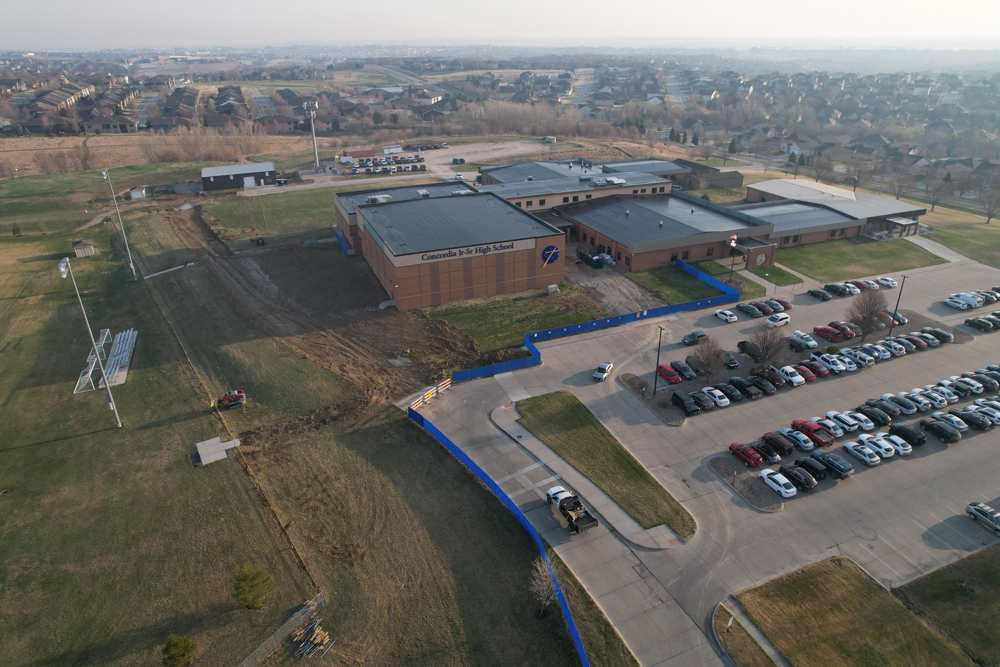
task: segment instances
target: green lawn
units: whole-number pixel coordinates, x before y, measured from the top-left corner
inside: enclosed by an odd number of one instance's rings
[[[945,263],[943,259],[937,257],[907,240],[899,239],[881,242],[861,237],[857,237],[776,250],[776,262],[817,280],[824,281],[836,281],[880,274],[897,272],[915,268]]]
[[[1000,582],[996,575],[1000,562],[1000,548],[995,545],[965,557],[961,560],[926,575],[896,590],[896,594],[925,614],[934,625],[946,633],[980,664],[996,665],[1000,660],[1000,628],[996,621],[1000,606]],[[968,592],[962,586],[967,583],[970,588]]]
[[[560,294],[551,296],[547,295],[545,290],[534,290],[510,296],[495,297],[467,303],[431,308],[425,311],[431,319],[443,320],[475,339],[486,352],[522,345],[524,334],[531,332],[576,324],[609,315],[603,306],[578,288],[568,284],[560,285]]]
[[[1000,268],[1000,220],[994,220],[986,224],[985,217],[966,212],[939,206],[935,210],[920,217],[920,222],[933,228],[934,232],[926,237],[970,258]]]
[[[687,539],[695,534],[695,522],[687,511],[614,437],[575,395],[567,391],[559,391],[519,401],[515,405],[522,418],[518,422],[600,488],[625,511],[646,529],[666,523],[679,537]]]
[[[873,581],[855,563],[843,558],[831,558],[736,595],[747,614],[792,667],[864,667],[932,665],[936,667],[973,667],[973,663],[957,648],[913,614],[890,593]],[[983,623],[994,623],[991,617]]]
[[[716,279],[723,282],[730,277],[731,267],[720,262],[712,261],[704,261],[693,264],[694,267]],[[742,282],[743,286],[741,293],[741,300],[750,299],[758,299],[766,296],[766,290],[763,286],[741,274],[733,274],[733,278]]]
[[[768,267],[759,267],[749,270],[754,274],[774,284],[781,286],[788,286],[802,283],[803,281],[796,275],[778,266],[770,266]]]
[[[668,303],[673,304],[710,298],[722,294],[722,292],[690,275],[677,266],[663,266],[640,272],[633,272],[626,274],[631,279],[655,294]],[[702,269],[699,264],[696,268]]]

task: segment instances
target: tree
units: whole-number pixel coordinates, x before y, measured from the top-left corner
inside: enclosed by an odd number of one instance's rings
[[[865,185],[871,178],[874,172],[875,165],[872,159],[868,158],[859,159],[855,157],[848,166],[848,172],[854,181],[852,190],[856,192],[858,185]]]
[[[901,166],[892,172],[886,181],[889,187],[890,192],[894,194],[896,199],[898,200],[909,191],[912,183],[912,176],[906,168]]]
[[[240,605],[253,610],[263,609],[270,603],[275,587],[272,577],[262,570],[255,569],[247,563],[237,573],[235,578],[234,595]]]
[[[797,178],[797,174],[799,169],[799,163],[796,159],[794,155],[790,155],[788,163],[789,168],[791,168],[793,172],[793,178]]]
[[[19,226],[15,221],[12,225],[12,235],[15,237],[20,237],[21,235],[21,230]]]
[[[537,616],[543,619],[547,614],[547,608],[556,602],[557,598],[555,588],[548,567],[541,557],[536,557],[533,563],[529,584],[529,588],[532,595],[538,602],[540,606]]]
[[[717,371],[724,366],[726,359],[725,353],[718,341],[713,336],[708,336],[700,340],[693,353],[693,356],[698,359],[705,373],[707,379],[711,379]]]
[[[712,156],[714,151],[714,147],[710,143],[702,142],[698,150],[702,160],[709,160]]]
[[[681,143],[686,144],[688,143],[687,135],[686,131],[682,133],[681,142]]]
[[[879,329],[885,322],[888,305],[882,292],[870,289],[864,291],[854,299],[846,313],[847,320],[857,325],[861,330],[861,343],[865,341],[866,337]]]
[[[645,121],[644,117],[640,117],[637,127],[638,131],[641,136],[645,135],[646,129]]]
[[[399,119],[399,115],[397,112],[393,112],[390,114],[390,118],[391,122],[394,126],[399,124],[398,123]]]
[[[728,154],[734,154],[738,152],[738,148],[735,137],[730,141],[728,148]]]
[[[812,168],[816,182],[828,179],[833,172],[833,165],[831,160],[827,157],[823,155],[819,155],[814,158],[812,162]]]
[[[804,153],[800,153],[797,162],[798,166],[805,166],[806,164],[806,156]]]
[[[695,145],[696,147],[699,143],[699,137],[697,131],[693,132],[691,143]]]
[[[371,114],[373,124],[374,123],[377,126],[381,125],[383,121],[383,115],[380,111],[376,111]]]
[[[765,363],[769,361],[774,361],[783,350],[785,346],[784,338],[778,328],[770,327],[763,323],[756,326],[747,339],[758,348],[760,355],[759,363]]]
[[[989,224],[992,219],[1000,213],[1000,182],[994,184],[990,189],[986,190],[977,198],[981,206],[986,217],[986,224]]]
[[[170,634],[162,651],[162,664],[167,667],[186,667],[193,662],[198,647],[194,641],[175,634]]]
[[[950,182],[942,178],[932,175],[928,175],[925,179],[925,195],[929,203],[931,203],[931,211],[948,196],[952,193],[952,186]]]

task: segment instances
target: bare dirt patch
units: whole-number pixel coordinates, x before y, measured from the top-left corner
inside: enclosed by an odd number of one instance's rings
[[[671,402],[672,391],[661,391],[655,398],[649,383],[632,373],[622,373],[617,376],[618,381],[640,400],[665,423],[672,426],[680,426],[685,422],[686,418],[681,411],[675,408]]]
[[[764,512],[776,512],[782,509],[783,503],[777,499],[774,492],[764,485],[756,474],[749,471],[743,466],[728,456],[724,455],[712,458],[709,462],[709,467],[717,474],[754,508]]]

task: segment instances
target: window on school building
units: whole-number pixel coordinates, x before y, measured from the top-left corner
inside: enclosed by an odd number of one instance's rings
[[[709,247],[707,250],[707,251],[706,255],[710,257],[714,255],[714,247]]]
[[[533,206],[533,202],[529,200],[529,201],[526,202],[526,206],[527,208],[531,208]]]
[[[578,202],[579,200],[579,196],[573,196],[572,199],[573,202]]]
[[[563,197],[563,203],[568,203],[569,201],[569,197],[567,196],[565,197]]]
[[[539,206],[545,206],[545,199],[540,199],[539,202]]]
[[[520,202],[516,202],[516,206],[518,207],[522,207],[522,203]]]
[[[682,260],[687,260],[689,257],[689,251],[683,251],[681,257]]]
[[[672,264],[678,257],[678,254],[676,253],[672,253],[671,255],[671,259],[670,260]]]

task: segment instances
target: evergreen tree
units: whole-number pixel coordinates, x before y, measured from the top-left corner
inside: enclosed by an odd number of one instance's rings
[[[728,151],[730,154],[734,154],[738,152],[738,146],[734,137],[729,144]]]
[[[686,131],[682,133],[681,143],[686,144],[688,143],[687,139],[687,135]]]
[[[699,143],[699,137],[696,131],[693,134],[692,138],[692,142],[696,147]]]
[[[262,609],[268,605],[273,595],[275,586],[272,577],[264,571],[256,569],[247,564],[237,572],[234,589],[234,595],[239,603],[246,608],[254,610]]]
[[[186,667],[193,662],[197,649],[196,642],[175,634],[170,634],[162,651],[162,664],[166,667]]]

